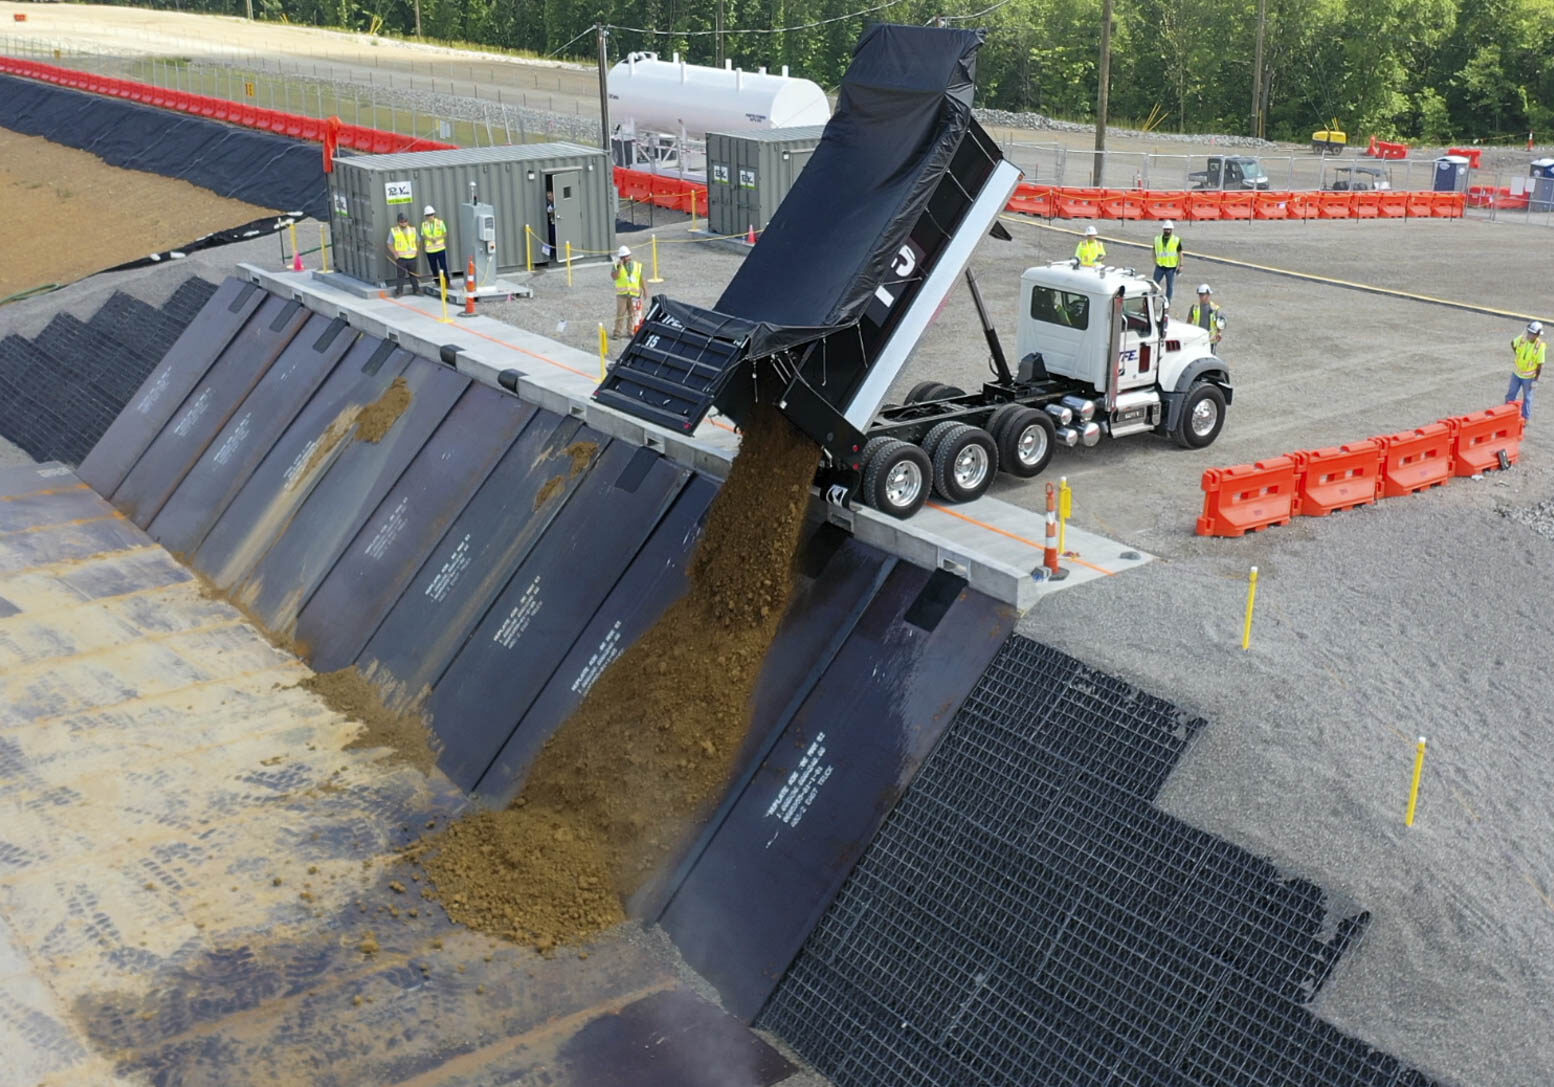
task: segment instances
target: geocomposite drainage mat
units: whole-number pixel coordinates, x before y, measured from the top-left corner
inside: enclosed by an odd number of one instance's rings
[[[1203,721],[1046,647],[1017,636],[1006,643],[804,947],[759,1019],[841,1087],[966,1084],[1041,1084],[1045,1087],[1269,1087],[1273,1085],[1429,1087],[1431,1079],[1318,1019],[1306,1007],[1368,923],[1368,915],[1303,879],[1286,879],[1272,863],[1157,810],[1153,797]]]

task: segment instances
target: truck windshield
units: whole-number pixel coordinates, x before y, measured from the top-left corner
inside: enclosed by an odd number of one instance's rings
[[[1126,330],[1145,335],[1149,334],[1151,325],[1147,298],[1143,296],[1125,298],[1123,303],[1124,325]]]
[[[1089,298],[1083,295],[1038,286],[1033,289],[1029,314],[1035,320],[1084,331],[1088,326]]]

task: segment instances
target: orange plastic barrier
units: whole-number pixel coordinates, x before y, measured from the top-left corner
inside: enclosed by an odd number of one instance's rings
[[[1220,196],[1220,212],[1221,218],[1231,220],[1250,220],[1253,216],[1254,192],[1222,192]]]
[[[1205,470],[1201,482],[1205,495],[1204,514],[1197,520],[1197,535],[1237,537],[1269,526],[1287,524],[1295,513],[1296,487],[1296,464],[1290,457],[1280,456],[1257,464]]]
[[[1144,201],[1141,193],[1135,192],[1123,191],[1101,202],[1101,206],[1104,217],[1121,220],[1136,220],[1144,218]]]
[[[1409,217],[1420,218],[1428,218],[1432,216],[1433,199],[1434,193],[1427,191],[1409,191],[1407,195],[1407,213]]]
[[[1056,216],[1066,218],[1100,218],[1100,201],[1094,197],[1071,195],[1074,190],[1056,190],[1054,200],[1054,212]]]
[[[1217,191],[1193,191],[1186,194],[1188,198],[1188,218],[1194,221],[1215,221],[1222,218],[1221,209],[1222,205],[1221,194]]]
[[[1455,218],[1464,215],[1465,193],[1440,192],[1442,193],[1432,193],[1432,206],[1431,213],[1433,217],[1444,218]]]
[[[1476,475],[1500,467],[1500,453],[1505,452],[1509,465],[1518,462],[1520,442],[1525,428],[1518,403],[1507,403],[1471,415],[1441,420],[1453,433],[1453,473],[1459,477]]]
[[[1353,202],[1353,194],[1349,192],[1324,192],[1319,195],[1319,218],[1326,219],[1351,219]]]
[[[1159,194],[1146,194],[1144,198],[1144,217],[1151,220],[1175,220],[1187,218],[1187,204],[1184,193],[1163,193]]]
[[[1382,446],[1381,497],[1398,497],[1447,483],[1452,477],[1453,460],[1452,456],[1453,434],[1446,422],[1436,422],[1414,430],[1375,438]]]
[[[1481,162],[1482,148],[1462,148],[1454,147],[1448,149],[1447,154],[1453,156],[1460,156],[1468,159],[1468,165],[1470,169],[1481,169]]]
[[[1378,218],[1380,214],[1381,193],[1376,191],[1355,191],[1353,195],[1352,210],[1354,217],[1364,219]]]
[[[1290,218],[1313,219],[1320,218],[1321,194],[1314,192],[1299,192],[1291,194],[1289,206]]]
[[[1387,190],[1379,193],[1378,209],[1380,217],[1391,218],[1402,218],[1407,216],[1407,197],[1405,193]]]
[[[1008,209],[1019,213],[1050,218],[1053,213],[1053,189],[1049,186],[1038,186],[1021,183],[1007,205]]]
[[[1293,453],[1298,472],[1298,494],[1295,511],[1301,516],[1325,516],[1337,510],[1376,503],[1378,492],[1382,447],[1375,439],[1366,439],[1339,447]]]
[[[1280,220],[1294,217],[1291,206],[1295,194],[1288,192],[1272,192],[1262,191],[1254,194],[1253,211],[1255,218],[1269,220]]]
[[[1375,158],[1399,160],[1406,158],[1408,151],[1407,144],[1382,141],[1375,141]]]

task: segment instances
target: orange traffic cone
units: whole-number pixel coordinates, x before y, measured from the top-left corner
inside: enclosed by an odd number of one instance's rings
[[[467,267],[465,281],[466,298],[464,311],[459,315],[463,317],[472,317],[476,315],[476,302],[475,298],[476,284],[475,261],[470,257]]]
[[[292,268],[293,272],[301,272],[305,270],[300,251],[294,251],[293,257]]]
[[[1067,577],[1068,571],[1059,567],[1059,548],[1056,492],[1053,484],[1049,482],[1046,486],[1046,521],[1043,560],[1044,574],[1045,580],[1061,580]]]
[[[1534,149],[1534,142],[1533,133],[1529,132],[1527,141],[1526,150],[1530,152]]]
[[[757,239],[756,234],[753,228],[753,224],[749,224],[747,227],[747,234],[745,240],[747,244],[754,245]]]

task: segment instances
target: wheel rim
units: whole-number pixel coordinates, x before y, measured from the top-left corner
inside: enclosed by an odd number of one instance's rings
[[[979,443],[970,443],[957,454],[952,471],[956,484],[963,490],[974,490],[987,478],[989,467],[989,459],[986,451]]]
[[[1193,407],[1190,423],[1193,434],[1198,437],[1205,437],[1213,431],[1218,419],[1218,408],[1211,396],[1205,396]]]
[[[1029,466],[1037,464],[1046,453],[1048,441],[1045,429],[1038,424],[1028,425],[1021,433],[1017,445],[1017,454],[1022,464]]]
[[[894,507],[902,508],[914,503],[922,490],[923,482],[923,475],[919,466],[911,460],[904,460],[892,467],[887,475],[884,488],[887,501]]]

